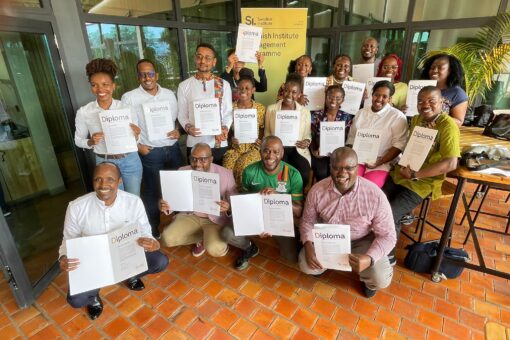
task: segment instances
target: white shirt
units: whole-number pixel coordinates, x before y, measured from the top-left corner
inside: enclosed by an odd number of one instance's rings
[[[87,143],[89,137],[98,132],[102,132],[101,123],[99,117],[99,113],[105,110],[100,107],[97,101],[92,101],[78,109],[75,120],[75,124],[76,128],[74,140],[76,145],[79,147],[89,149],[93,149],[96,154],[107,154],[106,145],[104,139],[96,145],[90,146]],[[112,103],[109,110],[123,109],[130,107],[117,100],[113,99]],[[138,125],[138,119],[135,111],[131,108],[131,119],[133,124]]]
[[[172,139],[168,138],[154,141],[150,141],[148,137],[148,132],[144,114],[142,104],[150,102],[158,102],[163,101],[170,102],[170,106],[172,118],[172,122],[176,122],[178,111],[177,101],[174,93],[170,90],[157,85],[158,90],[156,94],[152,95],[149,93],[140,85],[139,87],[124,94],[121,99],[122,103],[133,107],[138,117],[139,126],[141,130],[139,143],[152,147],[157,147],[170,146],[176,143],[178,139]]]
[[[66,245],[66,240],[86,236],[90,236],[104,234],[123,227],[129,224],[140,227],[141,237],[153,238],[150,225],[141,199],[137,196],[118,189],[116,198],[111,206],[106,206],[103,201],[98,199],[95,192],[88,193],[70,202],[67,209],[64,223],[63,240],[59,250],[59,257],[67,254]]]
[[[214,98],[214,79],[205,82],[206,86],[206,91],[204,91],[203,82],[194,77],[190,77],[179,84],[177,93],[179,110],[178,119],[182,127],[185,128],[187,124],[195,125],[193,109],[193,101],[208,98]],[[228,82],[222,79],[223,83],[223,94],[221,102],[221,125],[230,128],[232,121],[232,95],[230,85]],[[215,136],[203,136],[195,137],[188,134],[187,141],[187,146],[191,147],[200,142],[206,143],[213,148],[215,144]],[[227,141],[222,141],[221,147],[225,147],[228,145]]]
[[[357,130],[360,129],[373,129],[381,132],[381,136],[378,157],[382,156],[392,147],[404,150],[407,141],[408,127],[407,121],[405,116],[402,112],[388,104],[378,112],[374,112],[369,108],[364,108],[358,111],[352,122],[346,143],[347,144],[353,145]],[[382,170],[389,171],[391,166],[390,161],[372,170]]]

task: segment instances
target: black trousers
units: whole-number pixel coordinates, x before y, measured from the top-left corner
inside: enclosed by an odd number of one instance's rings
[[[299,154],[296,147],[284,147],[284,155],[283,160],[297,169],[301,175],[303,182],[303,188],[307,185],[309,180],[310,164],[306,158]]]

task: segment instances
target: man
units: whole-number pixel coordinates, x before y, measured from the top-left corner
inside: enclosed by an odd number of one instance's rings
[[[393,270],[389,263],[387,255],[396,244],[396,236],[392,221],[392,216],[390,206],[383,192],[373,183],[357,175],[358,169],[358,160],[355,151],[347,147],[337,148],[332,154],[330,166],[331,176],[315,184],[308,193],[300,228],[301,238],[304,246],[299,255],[299,267],[305,274],[320,275],[326,270],[317,259],[313,242],[312,230],[315,223],[334,224],[345,224],[350,226],[351,242],[351,253],[349,257],[349,263],[355,273],[358,273],[363,284],[364,295],[369,298],[374,296],[377,290],[385,288],[392,282]]]
[[[80,259],[66,257],[66,240],[79,237],[103,234],[124,227],[128,222],[139,227],[142,236],[138,239],[138,244],[144,248],[148,266],[148,270],[126,281],[127,287],[132,290],[139,291],[145,288],[140,278],[146,274],[158,273],[164,270],[168,264],[168,258],[159,251],[159,242],[152,237],[149,223],[141,200],[137,196],[117,189],[122,180],[118,166],[109,162],[103,162],[96,166],[93,177],[93,185],[94,191],[79,198],[69,203],[64,224],[63,240],[59,250],[59,263],[61,269],[68,272],[77,269],[80,264]],[[68,292],[67,301],[72,307],[79,308],[87,305],[88,315],[93,320],[99,317],[103,309],[103,304],[99,296],[99,289],[89,291],[70,296]]]
[[[209,145],[204,143],[196,143],[192,149],[190,159],[191,166],[182,167],[180,170],[192,170],[216,173],[220,176],[220,195],[222,200],[216,203],[220,206],[220,216],[210,215],[203,213],[196,212],[188,213],[178,213],[172,223],[165,228],[162,234],[163,245],[169,247],[191,244],[195,243],[196,245],[192,251],[193,256],[198,257],[202,255],[207,251],[212,257],[220,257],[225,255],[228,251],[228,245],[220,236],[221,229],[231,221],[229,212],[230,210],[229,197],[237,193],[237,189],[232,171],[218,165],[211,163],[213,158],[211,149]],[[166,201],[160,200],[160,210],[168,216],[171,212],[171,208]]]
[[[159,78],[159,74],[155,72],[155,67],[153,62],[147,59],[141,59],[136,66],[140,87],[126,93],[122,97],[122,102],[133,107],[138,115],[139,126],[141,130],[140,138],[138,142],[138,150],[140,155],[143,168],[143,189],[142,198],[144,202],[151,227],[153,236],[159,239],[160,233],[158,228],[160,223],[160,213],[158,207],[158,201],[161,196],[160,189],[160,184],[159,171],[163,169],[176,169],[181,166],[181,155],[178,140],[180,136],[179,130],[177,124],[175,124],[176,128],[166,133],[167,138],[156,140],[150,140],[147,124],[144,113],[143,104],[149,104],[158,105],[165,109],[173,122],[176,123],[178,111],[176,98],[174,94],[171,90],[161,87],[157,82]]]
[[[435,141],[420,170],[416,172],[407,167],[396,165],[382,189],[386,194],[391,205],[397,237],[400,232],[400,222],[403,216],[410,212],[428,196],[432,194],[432,200],[441,197],[441,188],[447,173],[457,168],[457,159],[460,155],[460,132],[454,120],[446,113],[442,112],[442,105],[443,101],[440,89],[433,86],[426,86],[420,90],[418,94],[417,107],[419,114],[412,118],[410,132],[417,126],[438,130]],[[390,261],[393,265],[396,261],[394,249],[390,255]]]
[[[377,72],[378,67],[381,60],[377,56],[379,45],[378,40],[373,37],[368,37],[363,40],[360,51],[361,58],[360,61],[361,64],[374,64],[374,77]]]
[[[195,61],[197,72],[195,75],[180,83],[178,89],[178,105],[179,109],[178,120],[188,135],[187,139],[188,155],[194,145],[200,142],[208,144],[212,148],[212,152],[215,164],[222,165],[222,158],[227,149],[227,135],[232,122],[232,97],[231,88],[228,82],[214,75],[212,71],[216,64],[216,51],[212,45],[206,43],[202,43],[197,46],[195,56]],[[222,133],[216,136],[202,136],[200,130],[195,127],[195,121],[193,107],[195,101],[209,98],[218,98],[220,106],[220,113],[222,128]]]
[[[303,182],[298,170],[281,160],[284,154],[284,148],[280,138],[273,136],[268,136],[263,139],[260,150],[261,160],[252,164],[245,168],[242,175],[242,187],[244,192],[253,193],[258,192],[263,195],[268,195],[276,193],[285,194],[290,194],[292,198],[292,205],[293,213],[295,220],[301,216],[303,204]],[[241,236],[235,236],[232,226],[228,226],[223,229],[222,234],[223,238],[230,244],[242,250],[242,255],[236,260],[234,265],[236,269],[241,270],[247,268],[249,259],[257,255],[259,251],[257,246],[245,237]],[[287,260],[293,262],[297,262],[297,243],[295,237],[274,236],[279,246],[281,256]],[[271,235],[266,234],[262,234],[261,237],[266,237]]]

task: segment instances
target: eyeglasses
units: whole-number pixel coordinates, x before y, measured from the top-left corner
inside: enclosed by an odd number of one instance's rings
[[[195,57],[195,59],[200,61],[203,60],[204,60],[208,62],[212,61],[214,58],[214,56],[208,56],[210,55],[205,56],[200,54],[196,54]]]
[[[325,97],[329,100],[339,101],[343,101],[344,99],[344,97],[340,96],[334,96],[328,95]]]
[[[344,167],[334,166],[330,167],[335,171],[342,172],[345,170],[346,172],[350,172],[354,171],[357,167],[359,165],[355,165],[353,166],[346,166]]]
[[[396,65],[384,65],[383,64],[382,69],[389,70],[387,69],[396,70],[398,69],[398,66]]]
[[[210,160],[212,156],[200,157],[196,157],[190,156],[190,162],[193,163],[202,163],[202,164],[206,163]]]
[[[156,76],[156,72],[152,71],[148,71],[150,72],[138,72],[138,77],[141,78],[154,78]]]

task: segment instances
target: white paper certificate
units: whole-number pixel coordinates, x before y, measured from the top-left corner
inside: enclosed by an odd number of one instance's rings
[[[315,251],[318,260],[324,268],[346,271],[350,271],[352,270],[349,264],[349,255],[351,252],[350,227],[349,225],[319,224],[315,224],[312,232]]]
[[[234,135],[239,141],[239,143],[253,143],[257,140],[258,136],[257,109],[234,109]]]
[[[406,112],[406,116],[412,117],[418,114],[417,105],[417,97],[419,92],[423,87],[428,86],[437,86],[437,80],[410,80],[409,82],[407,95],[406,100],[407,111]]]
[[[261,195],[257,193],[255,194],[236,195],[231,197],[232,213],[234,232],[236,236],[249,235],[259,235],[264,232],[268,233],[274,236],[283,236],[294,237],[294,223],[292,209],[292,202],[291,195],[287,194],[281,194]]]
[[[337,148],[345,145],[345,121],[336,121],[334,122],[320,122],[320,156],[327,156]]]
[[[370,77],[374,77],[375,75],[375,65],[373,64],[354,64],[356,65],[352,65],[352,72],[353,80],[357,82],[359,82],[366,83]]]
[[[354,115],[358,112],[362,100],[365,87],[365,83],[350,81],[345,81],[341,84],[345,92],[345,96],[344,101],[341,106],[342,110],[353,115]]]
[[[353,145],[353,149],[357,153],[359,163],[372,164],[376,162],[379,151],[381,136],[382,131],[373,129],[357,129]]]
[[[391,82],[391,78],[387,77],[371,77],[367,80],[366,87],[367,97],[364,102],[364,107],[366,108],[370,108],[372,104],[372,96],[373,86],[379,81],[386,80]]]
[[[413,129],[410,138],[405,148],[402,156],[398,164],[405,167],[408,166],[414,171],[419,171],[425,160],[435,140],[438,130],[431,129],[417,126]]]
[[[117,283],[141,273],[148,269],[143,247],[138,245],[137,240],[140,236],[140,232],[136,226],[127,226],[106,234],[83,237],[66,240],[67,258],[76,258],[80,260],[80,264],[78,268],[69,273],[70,294],[73,295]]]
[[[220,191],[219,174],[215,173],[189,170],[165,171],[161,170],[160,173],[162,195],[163,199],[169,203],[171,210],[176,211],[193,211],[218,216],[220,215],[219,206],[216,202],[221,200]]]
[[[119,154],[137,151],[137,143],[132,130],[129,124],[131,123],[131,111],[130,107],[125,109],[111,110],[105,110],[100,112],[99,115],[104,136],[106,146],[108,154]]]
[[[193,102],[193,110],[195,122],[195,127],[200,129],[200,133],[204,136],[211,135],[217,135],[221,134],[221,130],[220,107],[219,102],[217,98],[209,98],[205,99],[197,100]]]
[[[150,141],[155,141],[164,139],[168,138],[167,136],[168,132],[173,131],[175,127],[170,106],[170,101],[159,101],[157,102],[150,102],[142,104],[143,111],[146,125],[148,133],[148,137]]]
[[[298,140],[299,136],[300,122],[300,111],[296,110],[283,110],[276,112],[275,135],[281,139],[284,146],[295,146],[295,144]]]
[[[307,105],[307,108],[312,111],[316,110],[320,110],[324,109],[325,103],[326,77],[305,77],[304,80],[304,95],[306,95],[309,101]]]
[[[256,56],[256,52],[259,51],[262,35],[263,28],[250,25],[243,24],[239,24],[236,47],[236,54],[239,60],[239,61],[255,63],[257,62]]]

